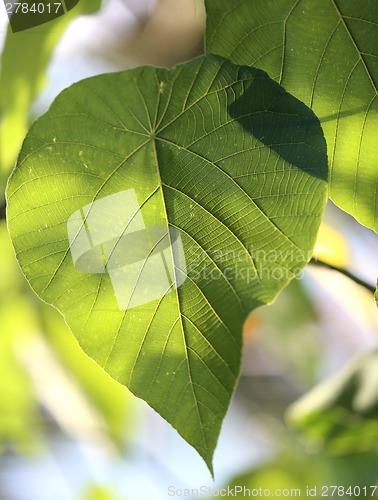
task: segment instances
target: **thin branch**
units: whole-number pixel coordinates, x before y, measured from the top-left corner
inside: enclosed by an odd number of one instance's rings
[[[356,275],[343,268],[338,267],[317,259],[313,258],[312,260],[311,258],[310,264],[322,267],[336,271],[337,271],[344,275],[355,282],[356,283],[362,286],[374,294],[375,292],[375,286],[370,285],[370,284],[356,276]]]

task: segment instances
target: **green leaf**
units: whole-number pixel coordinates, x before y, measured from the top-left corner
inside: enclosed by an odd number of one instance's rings
[[[84,351],[98,362],[109,374],[155,408],[203,457],[210,469],[216,441],[239,374],[242,324],[250,310],[273,299],[310,259],[326,198],[327,159],[325,142],[318,122],[313,113],[260,70],[236,66],[217,56],[205,56],[168,70],[148,67],[89,78],[63,91],[45,115],[34,124],[26,139],[7,189],[9,229],[22,270],[39,296],[62,312]]]
[[[376,444],[378,439],[378,349],[353,359],[335,374],[322,382],[290,407],[288,414],[288,418],[291,424],[301,429],[311,438],[315,440],[326,441],[330,450],[337,454],[351,453],[355,451],[366,452],[370,451],[377,452]]]
[[[337,205],[352,215],[361,223],[378,232],[378,187],[377,164],[378,160],[376,134],[378,123],[377,81],[378,75],[378,12],[376,0],[281,0],[263,3],[257,0],[206,0],[208,17],[207,28],[207,51],[227,57],[235,63],[255,66],[266,71],[288,91],[312,108],[319,118],[327,141],[330,166],[330,196]]]
[[[46,68],[54,49],[68,25],[74,18],[81,14],[87,14],[97,11],[101,4],[101,0],[81,0],[79,4],[69,12],[44,26],[30,29],[25,32],[12,33],[9,27],[1,58],[0,89],[0,185],[5,184],[5,180],[14,164],[28,127],[28,116],[31,104],[43,87]]]

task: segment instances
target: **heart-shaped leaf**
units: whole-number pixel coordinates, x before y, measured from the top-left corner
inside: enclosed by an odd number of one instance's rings
[[[337,205],[352,215],[361,223],[378,232],[378,177],[377,173],[378,153],[377,143],[378,115],[377,85],[378,79],[378,5],[376,0],[281,0],[274,2],[261,2],[257,0],[206,0],[208,18],[207,31],[207,51],[230,58],[234,63],[255,66],[266,71],[288,91],[312,108],[319,118],[327,141],[330,166],[330,196]]]
[[[120,73],[97,76],[78,83],[62,92],[48,112],[31,127],[7,188],[9,229],[22,270],[40,297],[60,310],[85,352],[115,378],[157,410],[200,453],[210,468],[219,431],[237,380],[240,365],[242,324],[251,309],[271,301],[310,259],[326,198],[327,157],[323,133],[313,113],[260,70],[236,66],[219,57],[210,55],[190,61],[171,70],[143,67]]]

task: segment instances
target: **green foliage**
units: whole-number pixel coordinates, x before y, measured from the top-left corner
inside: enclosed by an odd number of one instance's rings
[[[337,373],[317,386],[290,407],[288,414],[288,418],[292,425],[301,429],[312,439],[318,441],[326,440],[329,450],[335,454],[346,454],[354,451],[365,452],[376,452],[376,444],[378,440],[378,395],[377,391],[378,377],[378,350],[375,350],[350,362]]]
[[[325,139],[313,113],[260,70],[237,66],[217,56],[204,56],[170,70],[147,67],[87,79],[63,91],[46,114],[30,128],[8,187],[8,226],[21,267],[37,295],[61,311],[85,352],[117,380],[156,409],[202,456],[211,470],[214,447],[239,374],[242,324],[250,310],[271,300],[309,261],[326,200],[327,161]],[[150,242],[127,301],[121,304],[113,287],[128,254],[132,265],[138,258],[122,235],[139,216],[147,227],[164,228],[172,250],[172,235],[179,235],[183,253],[180,257],[169,249],[165,264],[171,275],[171,281],[158,298],[133,304],[157,278],[146,274],[150,257],[162,254],[161,239]],[[122,222],[122,233],[105,245],[91,246],[86,260],[75,261],[73,245],[84,238],[95,240],[102,236],[93,228],[99,223],[106,235],[119,223],[118,216],[129,209],[123,200],[109,215],[94,208],[99,200],[117,199],[134,190],[139,209]],[[71,242],[66,227],[74,213],[81,213],[79,226]]]
[[[14,258],[13,251],[6,228],[4,220],[0,225],[0,295],[1,299],[0,304],[1,329],[0,342],[0,392],[2,396],[0,400],[0,452],[4,441],[9,441],[18,450],[24,450],[27,443],[31,442],[33,438],[31,430],[32,423],[38,421],[37,412],[34,404],[32,388],[25,372],[22,368],[19,358],[19,349],[30,337],[36,327],[36,323],[30,303],[25,296],[18,293],[17,287],[22,285],[24,281],[20,275],[18,266]]]
[[[292,444],[274,460],[234,478],[228,486],[236,494],[223,496],[223,498],[247,498],[249,488],[252,496],[259,498],[268,496],[268,494],[290,498],[306,497],[320,498],[328,496],[335,496],[339,498],[355,498],[378,497],[375,485],[378,462],[377,455],[370,453],[355,454],[338,457],[331,457],[326,451],[316,452],[308,452],[296,443]],[[210,498],[219,498],[218,495]]]
[[[81,14],[88,14],[96,11],[100,6],[101,0],[81,0],[77,6],[65,15],[54,20],[42,27],[36,27],[24,32],[13,33],[9,27],[1,58],[0,89],[0,187],[5,186],[5,180],[14,164],[27,130],[30,107],[33,101],[40,91],[44,83],[46,69],[55,47],[69,23],[77,16]]]
[[[378,75],[378,47],[376,42],[378,35],[378,10],[376,0],[280,0],[272,2],[261,2],[257,0],[206,0],[208,16],[207,33],[207,51],[227,57],[234,63],[255,66],[266,71],[288,91],[312,108],[319,118],[327,141],[330,172],[330,196],[335,203],[368,227],[378,231],[378,206],[376,194],[378,190],[376,132],[378,125],[377,79]]]

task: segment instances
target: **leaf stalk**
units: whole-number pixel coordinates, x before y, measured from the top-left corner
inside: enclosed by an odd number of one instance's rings
[[[374,294],[375,290],[375,286],[373,286],[346,269],[339,267],[333,265],[318,259],[312,258],[309,264],[326,268],[332,270],[337,271]]]

